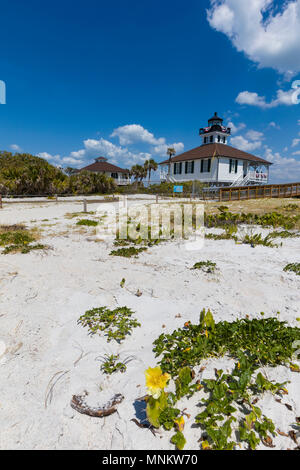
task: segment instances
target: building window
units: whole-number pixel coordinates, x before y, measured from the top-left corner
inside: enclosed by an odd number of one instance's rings
[[[205,137],[204,140],[204,144],[208,143],[207,142],[207,137]]]
[[[182,174],[182,162],[177,162],[179,163],[174,163],[174,175],[177,175]]]
[[[201,160],[201,165],[200,172],[203,173],[210,173],[211,169],[211,159],[204,159],[206,160]]]
[[[238,160],[236,160],[230,159],[229,162],[229,173],[237,173],[238,171]]]
[[[213,136],[210,136],[210,143],[213,143]]]
[[[226,137],[224,135],[223,139],[223,143],[226,143]]]
[[[185,165],[185,174],[193,174],[194,172],[194,161],[190,162],[186,162]]]
[[[111,177],[115,179],[118,179],[118,173],[111,173]]]
[[[222,141],[221,140],[221,136],[219,134],[218,136],[218,142]]]

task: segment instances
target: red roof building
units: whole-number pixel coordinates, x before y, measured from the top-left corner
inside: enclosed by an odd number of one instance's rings
[[[98,173],[103,174],[114,179],[118,185],[126,185],[131,183],[128,169],[123,169],[119,167],[108,162],[105,157],[99,157],[95,159],[95,162],[79,170],[80,171],[89,171]]]

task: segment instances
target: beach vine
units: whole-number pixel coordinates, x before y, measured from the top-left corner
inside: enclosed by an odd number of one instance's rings
[[[261,396],[267,392],[281,396],[289,393],[285,383],[276,383],[268,380],[259,370],[262,366],[272,366],[285,365],[295,372],[299,372],[299,367],[291,362],[295,359],[295,343],[300,340],[300,328],[291,327],[275,318],[250,319],[246,318],[232,322],[222,322],[216,323],[211,312],[204,309],[201,313],[199,324],[194,325],[186,321],[184,328],[176,330],[171,334],[162,334],[154,342],[154,353],[161,358],[157,367],[146,371],[146,382],[148,394],[146,398],[148,420],[153,427],[158,428],[162,426],[167,430],[175,429],[175,433],[170,440],[179,449],[183,449],[186,442],[183,432],[184,428],[184,413],[176,406],[181,397],[190,397],[201,390],[209,396],[199,401],[199,406],[206,408],[195,417],[195,423],[203,430],[200,440],[202,449],[221,450],[232,450],[244,442],[254,451],[260,442],[269,447],[273,447],[273,438],[276,434],[274,423],[262,411],[256,404]],[[193,367],[200,366],[203,359],[223,357],[225,354],[236,361],[231,374],[225,374],[223,370],[215,370],[215,379],[203,380],[195,380],[196,374]],[[165,391],[166,386],[173,380],[175,386],[175,393]],[[295,360],[300,359],[299,353]]]

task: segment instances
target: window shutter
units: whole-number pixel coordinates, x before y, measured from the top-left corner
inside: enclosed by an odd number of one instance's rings
[[[191,172],[193,175],[194,171],[194,160],[191,165]]]
[[[201,163],[201,173],[203,173],[203,167],[204,161],[202,158]]]
[[[189,173],[188,172],[188,162],[185,162],[185,174]]]
[[[182,162],[180,162],[179,165],[179,174],[182,174]]]
[[[210,174],[211,168],[211,159],[209,159],[208,162],[208,168],[207,170]]]
[[[237,173],[238,169],[238,160],[236,160],[235,163],[235,173]]]

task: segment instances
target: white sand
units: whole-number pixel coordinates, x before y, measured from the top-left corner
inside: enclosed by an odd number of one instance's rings
[[[268,316],[276,316],[294,326],[298,326],[300,298],[299,277],[282,271],[286,264],[300,261],[299,238],[283,240],[282,248],[258,247],[254,249],[246,245],[237,245],[232,241],[206,241],[203,251],[189,252],[173,242],[151,248],[136,259],[109,257],[113,243],[95,243],[90,235],[94,228],[79,231],[75,219],[66,219],[64,214],[82,210],[82,204],[70,201],[60,204],[44,202],[37,204],[6,204],[0,212],[0,224],[25,222],[28,227],[40,227],[44,230],[41,242],[51,245],[52,251],[23,254],[0,255],[0,449],[174,449],[169,440],[172,434],[163,431],[155,437],[149,430],[139,428],[130,419],[143,417],[143,403],[136,403],[135,399],[145,394],[145,369],[158,363],[152,351],[152,343],[162,331],[170,333],[187,321],[198,322],[200,309],[211,308],[217,321],[257,316],[263,311]],[[125,305],[133,309],[142,325],[119,346],[99,336],[89,337],[86,329],[76,324],[78,319],[87,309],[100,306],[116,307]],[[293,373],[285,367],[263,369],[269,378],[281,382],[290,379],[289,394],[282,400],[294,408],[290,411],[268,394],[258,403],[281,431],[288,432],[300,412],[300,374]],[[93,418],[79,414],[70,407],[71,395],[88,391],[93,403],[106,403],[114,393],[122,393],[126,398],[115,414],[103,419]],[[180,401],[180,409],[186,407],[192,418],[186,420],[185,435],[188,441],[186,449],[199,449],[200,430],[192,427],[195,415],[200,411],[196,406],[202,396],[200,392],[193,399]],[[120,353],[121,359],[133,356],[126,373],[106,376],[100,372],[101,357],[106,353]],[[188,269],[196,262],[209,259],[216,262],[220,270],[220,275],[209,275]],[[214,367],[230,368],[233,362],[227,359],[204,361],[206,368],[202,377],[212,377]],[[277,449],[294,448],[295,444],[290,438],[278,436],[274,440]],[[126,278],[125,290],[120,287],[121,278]],[[135,295],[138,289],[144,294],[140,298]],[[97,205],[88,208],[95,211]]]

